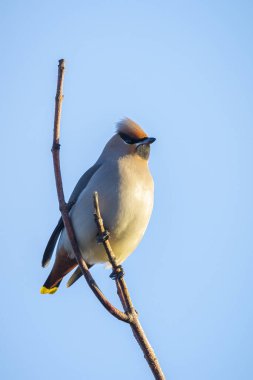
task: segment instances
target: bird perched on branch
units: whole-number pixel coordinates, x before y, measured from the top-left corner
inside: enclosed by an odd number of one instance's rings
[[[145,232],[152,212],[154,188],[153,180],[149,170],[148,163],[150,152],[150,146],[156,139],[152,137],[148,137],[138,124],[127,118],[117,124],[116,134],[109,140],[97,161],[79,180],[69,200],[70,216],[81,253],[89,268],[97,263],[107,263],[108,259],[103,246],[97,242],[97,229],[93,215],[93,192],[97,191],[99,195],[101,213],[106,227],[110,234],[110,242],[119,265],[133,252],[141,240]],[[55,262],[51,271],[41,290],[41,294],[53,294],[58,288],[63,277],[78,265],[76,260],[62,220],[60,219],[49,240],[42,259],[42,267],[47,266],[51,258],[58,239]],[[67,286],[72,285],[82,274],[78,267],[68,282]]]

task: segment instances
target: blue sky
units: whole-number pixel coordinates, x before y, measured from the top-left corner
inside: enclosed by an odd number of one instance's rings
[[[141,321],[160,361],[167,378],[177,380],[249,379],[253,377],[252,352],[253,348],[252,265],[253,180],[252,161],[253,157],[252,70],[253,4],[249,1],[74,1],[13,1],[0,4],[1,74],[0,98],[1,116],[1,142],[0,157],[2,165],[1,206],[2,227],[0,231],[2,256],[1,285],[1,356],[0,377],[5,380],[80,379],[153,379],[128,326],[113,319],[98,303],[83,280],[68,290],[64,284],[54,296],[41,296],[39,290],[49,272],[40,265],[43,250],[59,216],[51,154],[54,102],[58,59],[65,58],[67,67],[64,91],[61,162],[65,193],[67,198],[80,175],[94,163],[106,142],[114,132],[116,122],[125,116],[132,118],[158,140],[152,147],[150,165],[155,181],[155,205],[151,221],[142,243],[125,263],[126,280]],[[98,266],[92,272],[108,297],[119,307],[113,282],[109,278],[109,272]]]

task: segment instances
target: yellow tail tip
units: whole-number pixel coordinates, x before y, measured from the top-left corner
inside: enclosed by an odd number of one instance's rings
[[[54,294],[58,289],[58,287],[54,287],[50,289],[49,289],[44,286],[42,286],[40,290],[40,293],[43,294]]]

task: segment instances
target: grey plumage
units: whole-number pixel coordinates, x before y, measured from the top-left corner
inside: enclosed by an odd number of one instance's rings
[[[69,204],[69,212],[73,206],[81,193],[85,188],[89,182],[92,177],[99,168],[102,165],[96,163],[83,174],[77,183],[69,199],[68,206]],[[54,230],[48,242],[43,255],[42,262],[42,267],[46,267],[49,263],[53,254],[54,249],[62,230],[64,226],[62,218],[60,218],[57,225]]]

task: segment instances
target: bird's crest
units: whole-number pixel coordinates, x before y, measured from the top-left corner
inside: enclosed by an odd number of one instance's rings
[[[147,136],[147,135],[137,123],[128,118],[125,118],[118,123],[117,124],[117,133],[121,133],[127,136],[132,139],[141,139],[149,136]]]

